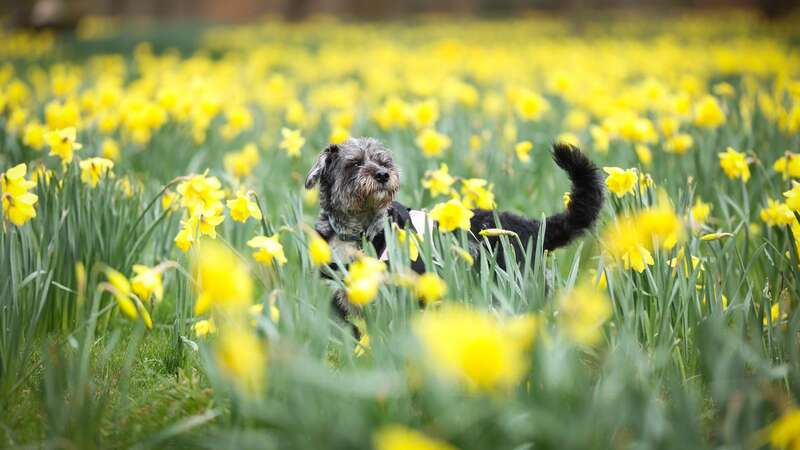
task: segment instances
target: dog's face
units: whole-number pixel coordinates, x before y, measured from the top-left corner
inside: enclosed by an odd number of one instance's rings
[[[399,172],[394,163],[391,153],[377,140],[370,138],[351,138],[341,144],[332,144],[322,151],[308,174],[305,185],[308,190],[316,184],[320,183],[320,202],[323,210],[344,215],[368,215],[379,212],[389,207],[399,187]]]

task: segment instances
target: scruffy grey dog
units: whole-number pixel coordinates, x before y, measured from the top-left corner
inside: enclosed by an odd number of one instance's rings
[[[304,186],[308,189],[320,184],[320,213],[316,225],[316,231],[329,242],[336,253],[345,262],[367,242],[374,246],[377,255],[385,255],[386,243],[383,227],[387,220],[401,227],[411,226],[421,233],[426,229],[416,218],[423,214],[394,201],[400,183],[400,175],[389,150],[378,140],[371,138],[352,138],[341,144],[333,144],[322,150],[308,175]],[[546,218],[543,249],[550,250],[566,245],[594,224],[602,207],[604,198],[603,182],[598,168],[575,147],[567,144],[554,144],[552,155],[556,164],[566,171],[572,183],[570,204],[566,210]],[[492,248],[499,266],[503,267],[505,259],[497,237],[478,238],[479,232],[484,229],[500,227],[515,232],[520,238],[511,240],[517,261],[522,262],[525,252],[523,245],[535,244],[538,237],[541,221],[511,213],[474,209],[470,225],[470,236],[476,245],[480,242]],[[343,318],[354,311],[340,292],[334,302],[337,311]],[[411,266],[418,274],[426,271],[422,259],[418,258]]]

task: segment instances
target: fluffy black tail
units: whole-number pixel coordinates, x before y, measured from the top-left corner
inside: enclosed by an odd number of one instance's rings
[[[567,173],[572,183],[570,195],[571,200],[566,210],[561,213],[547,217],[543,248],[549,250],[564,246],[593,226],[598,217],[603,205],[604,197],[604,185],[599,168],[577,148],[571,145],[563,143],[555,143],[552,154],[555,163]]]

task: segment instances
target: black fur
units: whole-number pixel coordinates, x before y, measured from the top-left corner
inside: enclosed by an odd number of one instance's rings
[[[567,144],[559,143],[554,145],[552,155],[555,162],[559,167],[566,171],[572,183],[570,206],[564,211],[546,218],[543,249],[552,250],[567,245],[585,231],[593,226],[598,217],[604,203],[604,189],[601,174],[597,166],[575,147]],[[537,241],[541,221],[507,212],[498,212],[497,217],[501,228],[518,233],[519,239],[511,239],[518,262],[522,262],[525,250],[523,246],[531,245]],[[495,212],[481,209],[476,209],[471,220],[471,234],[478,237],[480,231],[489,228],[496,228]],[[503,267],[505,259],[497,237],[487,237],[489,243],[496,251],[498,263]]]

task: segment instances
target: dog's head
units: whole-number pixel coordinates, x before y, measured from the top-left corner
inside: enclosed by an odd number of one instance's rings
[[[365,216],[376,215],[390,206],[399,187],[399,171],[395,165],[391,153],[377,140],[370,138],[351,138],[340,144],[332,144],[322,151],[307,175],[305,186],[308,190],[319,182],[320,188],[320,204],[323,210],[339,215]]]

